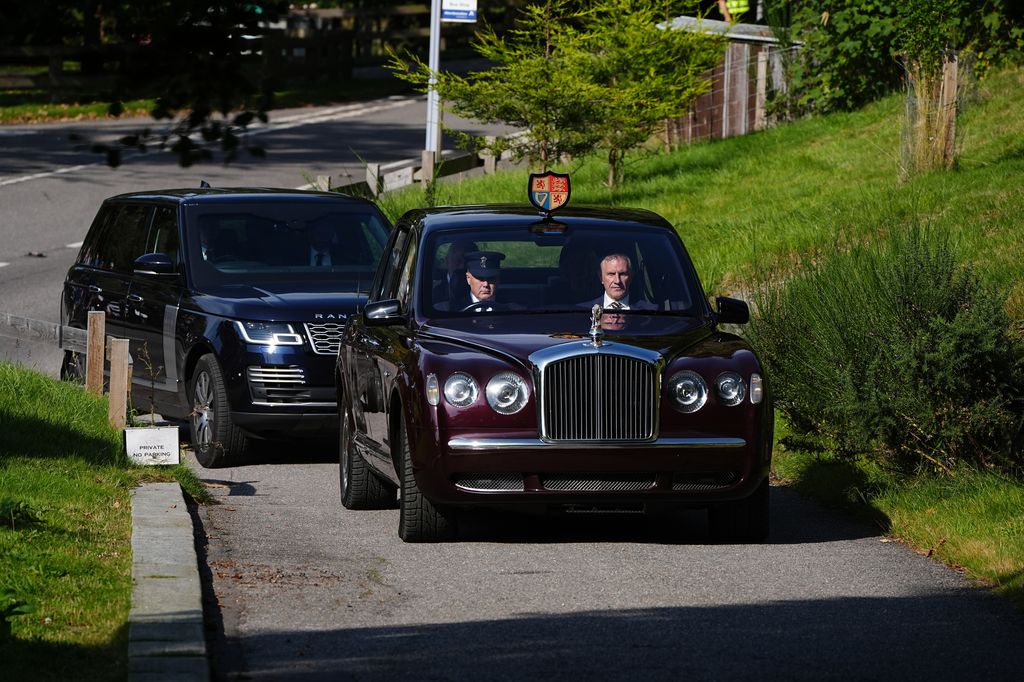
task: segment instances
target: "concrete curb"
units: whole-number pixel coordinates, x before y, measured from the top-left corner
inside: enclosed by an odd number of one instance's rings
[[[209,682],[210,676],[203,622],[202,590],[194,541],[192,521],[178,483],[145,483],[133,491],[132,510],[133,591],[129,622],[129,679],[133,682]]]

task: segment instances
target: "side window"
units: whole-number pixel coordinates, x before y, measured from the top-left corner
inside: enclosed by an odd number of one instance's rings
[[[98,268],[104,268],[107,264],[101,255],[104,250],[102,246],[106,240],[106,236],[112,219],[116,212],[116,205],[104,204],[97,214],[88,232],[78,257],[78,264]]]
[[[403,263],[399,273],[399,278],[394,297],[401,302],[403,311],[409,311],[411,307],[412,293],[414,281],[415,267],[417,251],[417,243],[413,240],[409,240],[407,251],[403,259]]]
[[[142,204],[124,204],[118,206],[108,226],[100,245],[99,254],[104,263],[102,267],[120,272],[131,272],[134,260],[146,252],[146,238],[153,207]]]
[[[386,249],[385,256],[381,262],[371,295],[370,300],[384,300],[392,297],[396,275],[400,268],[402,256],[409,238],[409,230],[397,230],[392,236],[390,248]]]
[[[144,253],[162,253],[168,255],[176,266],[180,263],[179,237],[177,213],[173,207],[160,206],[155,209],[152,225],[146,243]]]

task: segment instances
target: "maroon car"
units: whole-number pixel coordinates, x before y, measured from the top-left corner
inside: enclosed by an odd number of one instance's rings
[[[466,206],[409,211],[392,233],[363,311],[348,320],[338,358],[337,377],[340,435],[341,502],[347,509],[400,507],[399,535],[405,541],[435,541],[456,537],[458,515],[482,505],[525,511],[669,512],[682,507],[707,507],[711,532],[720,539],[757,541],[766,537],[769,525],[768,484],[774,416],[761,364],[748,343],[719,325],[745,323],[750,315],[744,302],[720,297],[713,311],[678,234],[664,218],[645,210],[563,209],[556,216],[524,206]]]

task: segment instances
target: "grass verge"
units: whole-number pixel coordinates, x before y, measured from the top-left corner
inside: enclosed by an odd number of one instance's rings
[[[35,372],[0,362],[0,566],[0,611],[20,604],[30,612],[9,617],[10,637],[0,636],[0,679],[124,679],[127,674],[127,622],[131,593],[131,490],[144,481],[182,479],[189,489],[201,495],[202,487],[186,467],[137,467],[128,463],[123,451],[121,434],[107,424],[107,400],[86,393],[80,386],[55,381]]]

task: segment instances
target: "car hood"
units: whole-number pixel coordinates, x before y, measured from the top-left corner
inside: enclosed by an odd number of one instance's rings
[[[202,312],[239,319],[269,321],[342,321],[364,303],[367,295],[353,292],[333,292],[329,290],[330,282],[318,283],[313,287],[309,281],[297,282],[283,282],[257,285],[235,284],[226,284],[193,296],[192,301]]]
[[[479,316],[426,321],[421,331],[421,338],[448,342],[477,349],[486,353],[514,358],[524,366],[528,366],[530,354],[538,350],[568,343],[590,342],[590,313],[579,313],[550,315],[540,314],[523,315]],[[621,344],[652,350],[669,359],[708,338],[715,331],[710,319],[660,314],[648,314],[636,312],[625,315],[624,329],[605,332],[602,341],[605,347]]]

